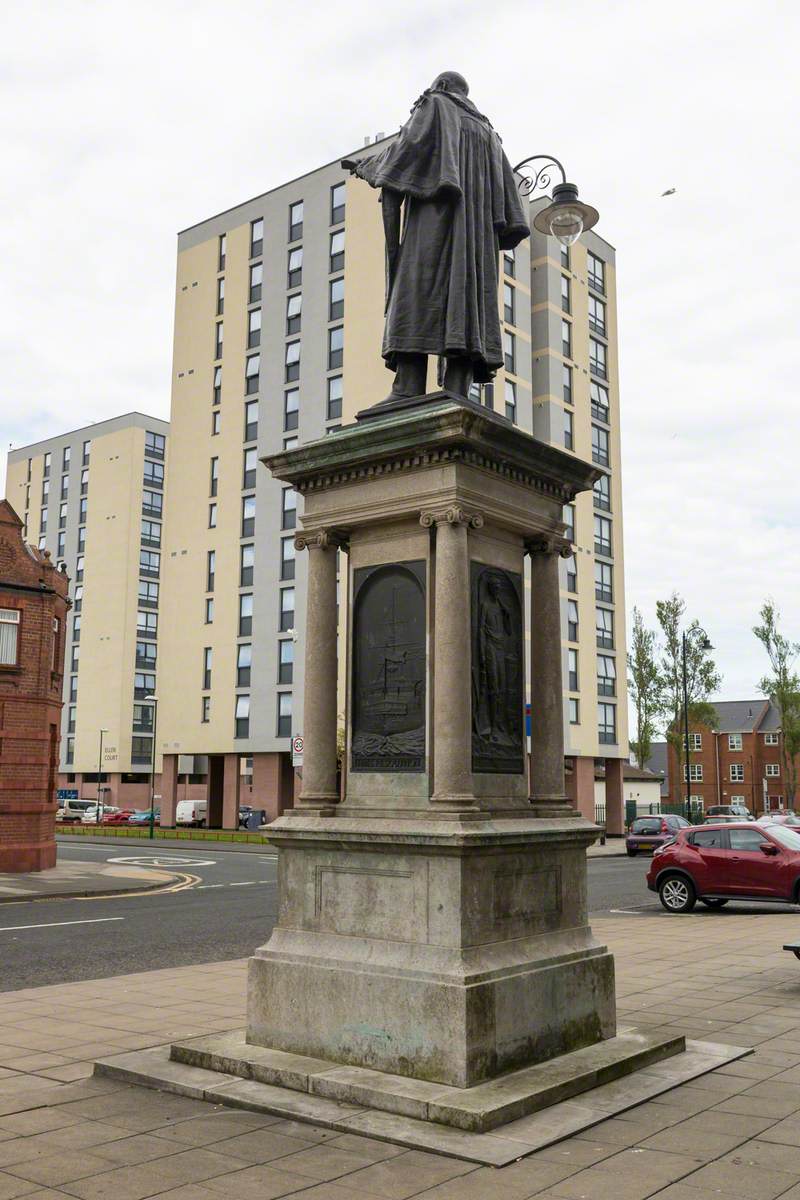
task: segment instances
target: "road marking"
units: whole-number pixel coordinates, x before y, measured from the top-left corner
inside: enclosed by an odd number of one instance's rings
[[[221,888],[227,885],[220,883],[209,885],[201,885],[194,890],[207,890],[215,888]]]
[[[15,926],[9,927],[0,927],[0,932],[12,931],[28,929],[35,929],[69,925],[80,925],[90,923],[98,923],[124,920],[124,917],[109,917],[105,918],[88,919],[59,922]]]
[[[240,882],[232,882],[228,885],[232,887],[237,886],[251,886],[258,882],[263,882],[261,881],[242,881]]]
[[[191,866],[203,866],[216,865],[216,860],[202,860],[181,856],[157,855],[149,856],[143,855],[141,856],[129,856],[108,858],[108,862],[116,864],[135,865],[148,867]]]

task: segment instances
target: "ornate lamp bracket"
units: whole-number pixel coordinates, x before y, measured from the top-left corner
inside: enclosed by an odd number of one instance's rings
[[[514,173],[522,176],[517,188],[521,195],[529,196],[540,189],[546,191],[550,188],[553,169],[557,168],[561,175],[561,183],[567,183],[566,176],[562,163],[554,156],[543,154],[531,156],[522,161],[513,168]],[[534,163],[543,163],[538,169],[529,165]]]

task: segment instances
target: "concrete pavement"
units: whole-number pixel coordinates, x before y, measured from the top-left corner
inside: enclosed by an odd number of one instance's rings
[[[0,873],[0,903],[30,900],[110,896],[133,892],[145,892],[177,883],[183,877],[172,871],[128,864],[118,864],[70,859],[58,862],[55,867],[41,872],[21,873]]]
[[[0,1198],[141,1200],[155,1195],[173,1200],[245,1199],[290,1196],[311,1200],[358,1200],[362,1198],[448,1200],[640,1200],[657,1195],[660,1200],[800,1200],[800,963],[779,948],[797,935],[796,913],[741,914],[728,910],[677,917],[641,916],[598,919],[593,928],[616,954],[620,1020],[627,1024],[685,1032],[690,1037],[755,1048],[755,1053],[499,1171],[387,1143],[132,1087],[107,1079],[89,1078],[94,1058],[204,1033],[240,1027],[244,1022],[244,962],[224,962],[0,994]]]

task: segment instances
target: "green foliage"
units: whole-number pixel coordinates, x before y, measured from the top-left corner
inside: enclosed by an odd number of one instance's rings
[[[655,631],[645,628],[640,610],[634,606],[630,649],[627,656],[628,678],[630,693],[636,712],[636,736],[629,741],[639,767],[643,768],[650,757],[653,738],[656,731],[658,719],[663,707],[663,695],[657,658],[656,636]]]
[[[780,614],[773,601],[765,601],[760,611],[760,624],[753,628],[753,632],[764,648],[770,664],[771,673],[763,677],[758,684],[759,690],[770,699],[779,711],[782,735],[782,755],[786,793],[789,805],[794,805],[797,792],[797,756],[800,752],[800,678],[793,668],[800,649],[800,645],[787,639],[779,630]]]

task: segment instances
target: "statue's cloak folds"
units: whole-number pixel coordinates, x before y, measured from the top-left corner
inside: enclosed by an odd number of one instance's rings
[[[435,89],[422,96],[396,140],[379,155],[360,160],[354,172],[374,187],[402,193],[405,197],[403,234],[395,272],[389,284],[382,354],[389,368],[395,370],[397,353],[466,356],[473,360],[475,381],[487,383],[503,362],[498,305],[498,250],[513,248],[530,233],[511,168],[496,132],[468,99]]]

